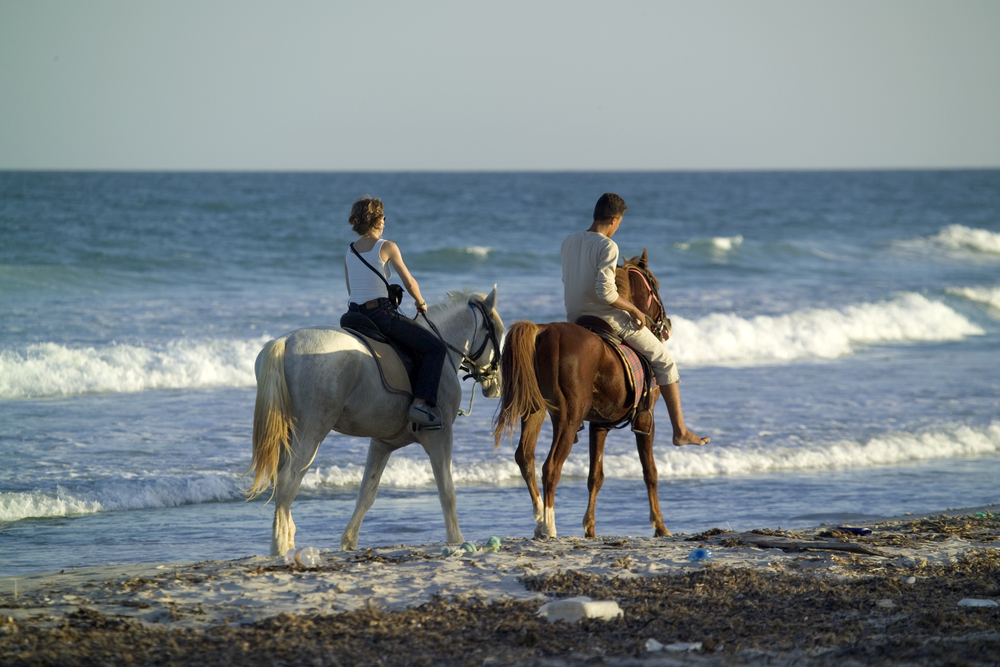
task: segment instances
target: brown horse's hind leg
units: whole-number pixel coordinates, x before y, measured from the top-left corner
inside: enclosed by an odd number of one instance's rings
[[[522,476],[527,484],[533,505],[533,515],[537,524],[543,521],[543,506],[536,479],[535,462],[535,450],[537,442],[537,438],[543,423],[545,414],[542,410],[529,415],[521,421],[521,430],[519,442],[515,454],[515,459],[520,469]]]
[[[657,472],[653,450],[653,443],[655,431],[655,424],[650,411],[648,434],[636,434],[636,440],[638,452],[642,467],[644,480],[647,490],[650,508],[650,522],[654,528],[654,533],[656,537],[670,536],[670,532],[664,525],[658,499],[657,480]],[[654,393],[653,402],[657,398]]]
[[[589,503],[583,521],[583,525],[586,537],[591,538],[596,537],[595,526],[596,497],[604,482],[603,463],[603,452],[608,429],[591,423],[589,431],[590,453],[590,463],[588,479]]]
[[[543,521],[538,523],[535,530],[535,537],[539,539],[553,538],[557,537],[554,513],[554,496],[561,474],[562,468],[577,438],[577,431],[589,409],[589,402],[583,407],[579,404],[583,401],[570,404],[568,411],[550,413],[554,433],[552,446],[542,470],[543,491],[544,491]]]

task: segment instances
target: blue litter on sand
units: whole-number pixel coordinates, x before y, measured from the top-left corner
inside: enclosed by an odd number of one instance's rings
[[[860,535],[868,535],[872,533],[871,529],[856,527],[842,526],[838,526],[836,530],[848,532]]]
[[[688,560],[695,562],[699,562],[708,561],[712,559],[714,555],[710,549],[706,548],[698,548],[689,553]]]

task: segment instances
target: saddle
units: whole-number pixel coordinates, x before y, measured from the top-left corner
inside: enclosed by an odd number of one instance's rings
[[[403,394],[412,399],[412,388],[415,383],[421,360],[414,352],[397,344],[380,332],[373,322],[360,312],[349,311],[341,317],[340,327],[360,339],[375,359],[384,388],[389,392]]]
[[[649,433],[648,427],[643,427],[636,423],[638,418],[647,413],[652,417],[651,392],[654,378],[650,364],[645,358],[623,342],[608,322],[596,316],[581,316],[575,323],[598,335],[617,355],[622,364],[626,380],[627,393],[626,400],[631,407],[627,415],[621,421],[600,425],[612,428],[621,428],[631,423],[633,432],[644,435]],[[653,422],[642,419],[643,423],[651,424]]]

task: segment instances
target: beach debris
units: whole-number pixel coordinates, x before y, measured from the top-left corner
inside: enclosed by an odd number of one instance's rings
[[[809,540],[801,539],[790,539],[759,534],[755,531],[738,535],[738,540],[747,545],[770,549],[780,549],[786,551],[837,551],[865,555],[888,557],[887,555],[875,549],[855,543],[824,539]]]
[[[310,568],[318,566],[321,560],[319,550],[310,546],[290,549],[284,554],[284,559],[287,564],[293,564],[300,567]]]
[[[879,608],[887,609],[891,609],[897,606],[891,599],[885,598],[880,600],[876,603]]]
[[[729,529],[713,528],[706,531],[685,538],[685,541],[689,541],[701,542],[714,537],[732,532],[731,528]]]
[[[836,530],[855,534],[864,536],[869,535],[872,533],[871,529],[860,527],[842,526],[838,526]]]
[[[703,642],[697,642],[675,643],[664,645],[653,638],[649,638],[645,644],[645,650],[651,653],[664,651],[675,652],[701,651],[703,648]]]
[[[4,616],[0,618],[0,634],[14,634],[18,632],[18,628],[14,617]]]
[[[495,536],[491,536],[484,546],[478,547],[472,543],[467,541],[457,548],[453,548],[445,547],[442,551],[442,556],[446,557],[485,552],[493,552],[498,553],[501,546],[501,542],[499,538]]]
[[[982,599],[964,598],[958,602],[958,606],[977,607],[996,607],[1000,606],[997,601],[986,599]]]
[[[904,583],[909,584],[907,585],[912,585],[916,583],[916,577],[914,576],[909,576],[907,577],[901,577]]]
[[[712,560],[714,556],[713,552],[707,548],[695,548],[687,557],[688,560],[694,562],[704,562]]]
[[[663,647],[665,651],[674,652],[702,651],[703,647],[703,642],[687,642],[685,643],[674,643],[666,645]]]
[[[898,556],[898,566],[909,568],[915,568],[917,569],[927,567],[928,563],[927,558],[917,557]]]
[[[595,601],[586,596],[582,596],[550,602],[544,605],[538,610],[537,615],[545,618],[551,623],[562,620],[573,624],[585,618],[594,618],[604,620],[610,620],[623,616],[623,612],[618,603],[612,600],[606,601]]]

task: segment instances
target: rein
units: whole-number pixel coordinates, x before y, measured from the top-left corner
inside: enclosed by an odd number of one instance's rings
[[[646,318],[653,324],[650,328],[655,335],[663,341],[665,332],[669,337],[669,329],[663,320],[665,317],[665,309],[656,289],[653,287],[651,282],[645,272],[635,266],[627,266],[628,273],[635,273],[641,278],[647,289],[647,299],[645,311],[648,311],[654,300],[660,306],[660,316],[654,321],[647,313]]]
[[[462,379],[474,378],[472,395],[468,411],[459,410],[459,416],[471,416],[473,402],[475,394],[475,385],[494,378],[499,368],[500,347],[492,321],[484,305],[477,301],[469,301],[468,304],[474,315],[474,329],[470,348],[479,329],[478,322],[479,312],[483,315],[486,334],[482,343],[475,352],[468,354],[445,340],[436,326],[427,316],[425,310],[421,314],[429,326],[447,348],[461,356],[462,361],[458,369],[467,373]],[[478,367],[476,363],[485,351],[487,344],[492,342],[494,351],[489,364],[485,369]]]

